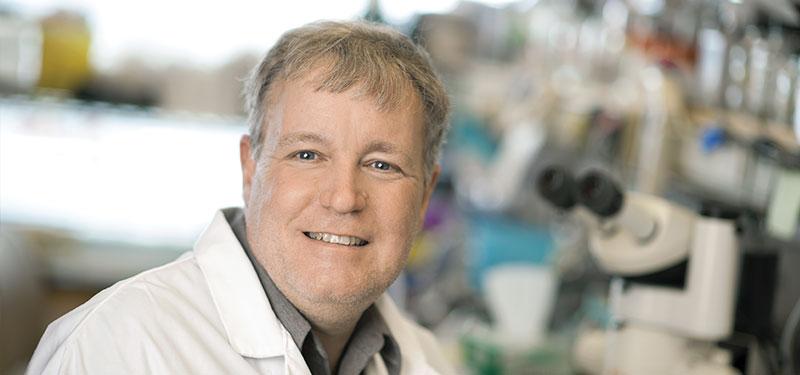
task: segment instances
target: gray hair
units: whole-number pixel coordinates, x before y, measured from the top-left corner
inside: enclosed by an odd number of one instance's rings
[[[298,79],[316,69],[323,68],[316,90],[337,93],[341,93],[353,88],[358,88],[357,95],[366,95],[374,99],[381,110],[390,110],[399,104],[408,93],[416,94],[423,110],[425,125],[424,161],[427,180],[439,156],[447,130],[450,102],[443,84],[433,69],[427,52],[404,35],[388,27],[359,21],[349,22],[319,21],[285,32],[259,64],[255,67],[245,85],[244,92],[253,156],[258,158],[264,139],[264,122],[271,105],[273,85]]]

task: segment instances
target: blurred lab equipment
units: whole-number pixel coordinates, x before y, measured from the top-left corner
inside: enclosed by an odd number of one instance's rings
[[[732,334],[738,269],[738,255],[734,224],[728,211],[720,209],[708,209],[699,216],[687,209],[655,196],[623,191],[604,173],[592,169],[576,181],[566,170],[550,166],[539,175],[537,187],[542,196],[554,205],[565,210],[574,210],[590,230],[590,251],[601,267],[616,278],[612,281],[611,302],[612,310],[618,329],[610,331],[603,337],[593,333],[577,338],[576,358],[592,358],[592,352],[605,351],[604,363],[582,363],[584,368],[622,374],[737,374],[737,370],[730,366],[730,354],[714,344]]]
[[[38,24],[13,13],[5,13],[0,10],[0,49],[2,53],[0,57],[0,92],[29,92],[36,84],[39,78],[42,55],[42,33]]]
[[[510,343],[518,346],[537,345],[546,337],[546,330],[555,297],[555,287],[556,279],[550,267],[538,265],[514,264],[495,266],[485,274],[484,288],[488,306],[495,319],[495,332]],[[519,291],[529,291],[523,299],[519,295]]]
[[[37,339],[44,329],[41,307],[45,300],[44,287],[40,279],[42,272],[40,265],[30,251],[30,244],[21,236],[11,230],[6,226],[0,228],[0,373],[5,374],[21,373],[24,369],[30,354],[36,345]]]

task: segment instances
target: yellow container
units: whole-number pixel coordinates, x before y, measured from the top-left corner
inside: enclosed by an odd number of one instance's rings
[[[89,51],[91,43],[91,34],[85,19],[79,15],[61,12],[48,17],[42,20],[42,57],[41,72],[38,87],[43,88],[48,88],[74,91],[82,87],[90,76],[91,70],[89,59]]]

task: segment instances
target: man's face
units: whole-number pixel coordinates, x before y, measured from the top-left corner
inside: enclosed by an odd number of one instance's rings
[[[423,155],[424,135],[422,116],[418,100],[412,96],[389,111],[380,111],[371,98],[355,98],[351,92],[339,93],[317,92],[308,81],[296,81],[273,88],[279,92],[274,99],[270,117],[265,124],[264,144],[257,161],[250,157],[251,140],[245,136],[241,143],[247,235],[254,253],[279,288],[296,304],[369,304],[380,295],[397,276],[405,263],[411,243],[419,228],[436,178],[437,169],[426,186]]]

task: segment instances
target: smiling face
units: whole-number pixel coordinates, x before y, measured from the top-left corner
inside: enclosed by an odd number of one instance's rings
[[[261,154],[255,161],[250,154],[251,140],[245,135],[241,143],[247,237],[256,256],[281,291],[298,307],[313,305],[356,305],[362,308],[371,303],[389,286],[404,266],[412,241],[420,226],[436,177],[436,170],[425,184],[423,117],[418,99],[410,94],[391,110],[380,110],[371,98],[353,96],[353,92],[335,93],[316,91],[310,80],[284,83],[275,89],[278,93],[273,100]]]

